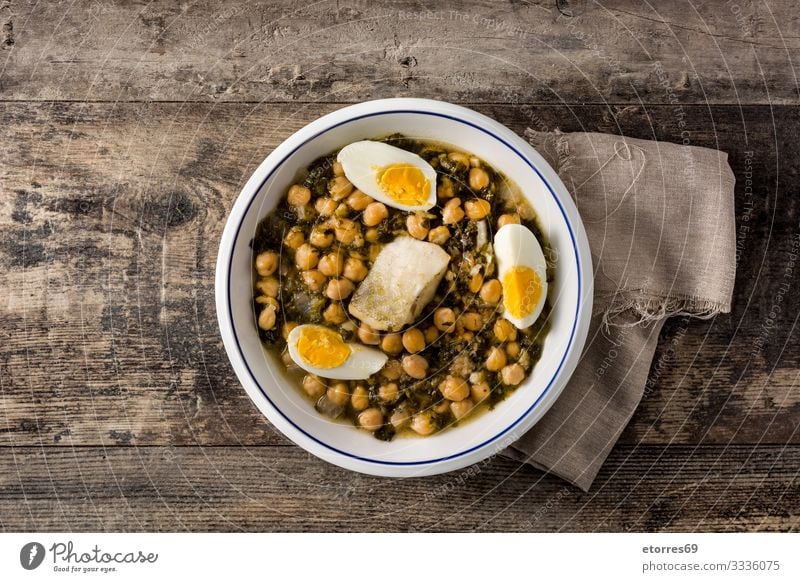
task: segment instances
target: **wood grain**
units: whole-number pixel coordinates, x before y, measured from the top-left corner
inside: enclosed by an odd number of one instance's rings
[[[495,1],[439,2],[435,6],[407,0],[377,3],[362,1],[299,3],[288,0],[259,3],[249,1],[176,3],[165,0],[144,3],[80,0],[66,4],[30,0],[5,0],[8,26],[0,39],[0,97],[13,100],[182,101],[310,101],[349,102],[389,96],[423,96],[458,101],[514,103],[544,102],[549,103],[796,103],[799,87],[793,67],[800,36],[800,27],[792,1],[708,3],[611,1]]]
[[[499,457],[452,474],[422,479],[391,480],[356,474],[324,463],[293,447],[173,447],[59,448],[17,447],[0,449],[0,524],[4,531],[28,530],[45,531],[476,531],[735,531],[788,530],[798,527],[800,447],[619,447],[614,450],[591,493],[585,494],[541,472]]]
[[[8,292],[0,308],[5,325],[0,328],[0,445],[216,445],[285,443],[247,399],[230,369],[217,332],[212,288],[217,244],[230,204],[255,166],[280,141],[313,118],[337,107],[279,104],[4,104],[0,108],[0,137],[4,142],[0,233],[0,287]],[[768,313],[786,285],[796,293],[799,271],[787,270],[789,254],[797,251],[800,217],[795,179],[800,169],[796,136],[800,128],[798,109],[716,107],[682,107],[692,143],[727,150],[738,178],[737,203],[741,252],[733,313],[711,321],[675,320],[666,325],[643,402],[621,440],[626,443],[667,444],[800,443],[797,432],[800,395],[797,387],[800,340],[795,326],[800,307],[787,299],[771,326]],[[682,140],[675,107],[529,106],[490,105],[478,108],[521,133],[527,127],[595,130],[676,141]],[[751,193],[744,187],[747,172],[753,172]]]

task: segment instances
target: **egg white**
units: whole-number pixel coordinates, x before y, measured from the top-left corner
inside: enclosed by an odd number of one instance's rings
[[[506,224],[496,232],[494,239],[494,252],[498,265],[499,280],[502,282],[506,273],[513,267],[522,266],[530,268],[536,272],[541,282],[542,291],[540,300],[531,313],[521,318],[517,318],[506,309],[502,315],[519,329],[525,329],[531,326],[538,318],[542,310],[547,297],[548,288],[545,258],[540,244],[533,233],[525,226],[518,224]]]
[[[299,367],[308,372],[324,378],[336,380],[363,380],[382,369],[388,359],[386,354],[378,350],[356,343],[345,343],[350,349],[350,355],[340,366],[333,368],[320,368],[312,365],[305,361],[299,353],[296,346],[304,328],[319,327],[312,324],[306,324],[295,327],[289,334],[287,338],[288,351],[292,359]]]
[[[366,140],[352,143],[341,149],[336,159],[342,166],[346,177],[358,189],[374,199],[394,208],[407,211],[422,210],[428,210],[436,205],[436,172],[434,168],[418,155],[382,142]],[[397,202],[385,194],[379,183],[380,170],[395,164],[405,164],[417,167],[429,182],[427,197],[423,204],[415,205],[408,205]]]

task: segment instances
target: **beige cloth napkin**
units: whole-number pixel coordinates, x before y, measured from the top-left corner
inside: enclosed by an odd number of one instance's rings
[[[735,272],[734,177],[723,151],[595,133],[545,133],[528,130],[526,136],[535,149],[548,160],[571,192],[586,227],[593,260],[595,291],[592,323],[582,357],[571,380],[546,416],[503,454],[553,473],[587,491],[642,397],[661,327],[667,317],[678,315],[705,318],[730,311]]]

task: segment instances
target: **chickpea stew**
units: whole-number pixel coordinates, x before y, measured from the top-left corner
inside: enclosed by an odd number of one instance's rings
[[[494,407],[524,381],[539,359],[547,331],[550,306],[546,291],[553,274],[552,252],[536,222],[535,212],[510,180],[473,155],[439,143],[415,140],[396,134],[383,139],[357,142],[315,161],[298,175],[274,211],[261,220],[252,243],[255,273],[254,315],[264,347],[278,354],[316,410],[329,418],[346,420],[384,441],[402,434],[431,435]]]

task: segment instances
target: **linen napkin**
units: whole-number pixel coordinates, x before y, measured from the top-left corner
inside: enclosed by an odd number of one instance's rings
[[[642,397],[660,331],[666,318],[677,315],[705,318],[730,311],[735,272],[734,176],[727,162],[727,153],[711,149],[595,133],[551,133],[528,130],[525,137],[559,174],[575,201],[587,231],[594,268],[594,299],[592,323],[582,357],[572,378],[546,416],[502,454],[555,474],[587,491]]]

